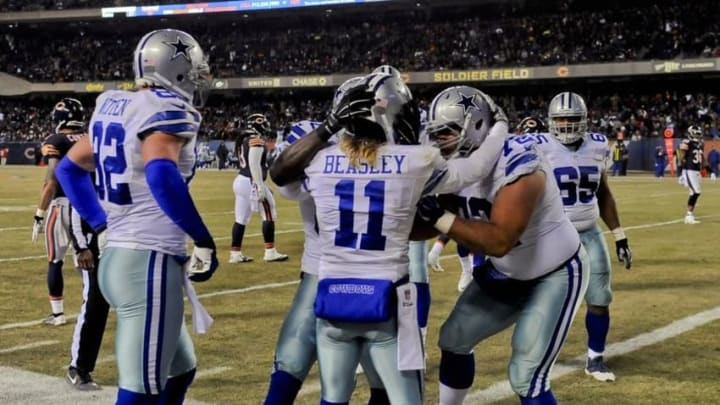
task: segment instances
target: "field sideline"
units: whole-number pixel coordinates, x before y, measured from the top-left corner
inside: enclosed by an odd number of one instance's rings
[[[636,259],[631,272],[615,266],[613,277],[614,296],[607,362],[619,377],[613,385],[596,382],[580,372],[585,351],[584,308],[581,309],[555,369],[553,390],[562,404],[670,404],[707,403],[718,396],[720,376],[720,293],[720,256],[715,254],[715,239],[720,233],[720,185],[705,180],[696,213],[702,223],[691,227],[682,223],[688,192],[669,178],[658,180],[645,175],[609,179]],[[272,364],[272,353],[280,323],[294,293],[302,245],[302,231],[296,206],[279,198],[277,249],[292,256],[287,263],[226,264],[233,203],[231,188],[234,172],[200,171],[191,187],[200,210],[220,245],[221,269],[210,282],[196,286],[204,304],[217,321],[208,335],[194,337],[201,373],[189,395],[195,402],[225,404],[261,404]],[[42,403],[46,385],[59,403],[112,403],[116,378],[113,353],[114,316],[110,321],[94,378],[107,388],[98,397],[79,396],[59,379],[68,360],[72,325],[50,328],[38,324],[48,311],[43,245],[30,243],[30,226],[44,171],[36,167],[0,167],[0,279],[0,337],[0,378],[14,389],[0,391],[0,404]],[[481,344],[476,350],[476,376],[470,403],[516,404],[505,382],[511,329]],[[427,403],[437,403],[437,329],[454,304],[459,267],[452,257],[454,245],[445,249],[444,273],[431,273],[434,299],[430,322],[429,359],[426,391]],[[80,279],[65,265],[65,313],[76,314],[79,308]],[[260,217],[254,216],[248,227],[248,237],[244,245],[245,254],[261,258]],[[311,372],[297,404],[316,404],[319,398],[317,371]],[[360,376],[353,403],[360,403],[368,397],[365,379]]]

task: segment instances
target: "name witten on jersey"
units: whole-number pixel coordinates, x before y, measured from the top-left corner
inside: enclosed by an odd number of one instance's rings
[[[186,101],[163,89],[151,89],[136,91],[110,90],[98,96],[90,125],[96,168],[96,189],[108,216],[108,227],[107,244],[111,246],[152,249],[171,254],[186,254],[185,233],[167,217],[156,202],[150,191],[145,178],[142,145],[143,137],[153,132],[163,132],[182,138],[186,142],[181,149],[177,167],[188,183],[194,174],[196,137],[201,121],[200,113]]]

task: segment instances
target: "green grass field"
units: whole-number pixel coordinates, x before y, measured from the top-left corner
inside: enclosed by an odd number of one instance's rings
[[[720,309],[720,254],[716,252],[720,230],[720,185],[706,180],[696,213],[701,225],[683,225],[687,192],[671,178],[658,180],[645,175],[637,175],[610,180],[635,258],[632,271],[627,271],[615,262],[609,343],[623,354],[609,355],[608,363],[618,376],[616,383],[599,383],[582,373],[580,360],[585,351],[584,307],[580,311],[555,369],[566,370],[565,375],[552,381],[557,400],[567,404],[716,404],[720,388],[720,322],[717,314]],[[216,322],[208,335],[194,336],[200,369],[209,372],[197,379],[188,396],[203,402],[225,404],[260,404],[266,391],[278,329],[294,293],[299,270],[303,235],[297,206],[278,197],[277,250],[290,255],[289,262],[265,264],[261,259],[263,250],[259,217],[255,215],[248,226],[243,252],[258,259],[254,263],[227,264],[230,231],[233,220],[232,171],[200,171],[191,185],[193,194],[218,243],[221,266],[213,280],[195,286]],[[61,377],[69,360],[69,349],[73,326],[45,327],[36,322],[48,314],[44,244],[30,242],[31,224],[45,170],[28,167],[0,167],[0,361],[0,365]],[[428,404],[437,403],[439,351],[436,344],[438,329],[457,298],[458,261],[450,257],[443,259],[444,273],[432,273],[433,303],[430,319],[426,395]],[[477,372],[472,392],[483,390],[505,380],[511,329],[480,344],[476,349]],[[112,313],[94,378],[102,385],[116,385],[116,369],[112,359],[114,343],[114,317]],[[650,341],[632,338],[671,324],[677,320],[711,309],[712,321],[692,323],[686,332],[667,337],[662,331],[647,336]],[[76,314],[80,306],[81,280],[70,264],[65,267],[65,313]],[[298,400],[297,404],[318,404],[319,392],[317,368],[313,369]],[[361,375],[353,402],[358,404],[367,398],[368,388]],[[488,403],[493,394],[477,393],[467,403]],[[6,349],[43,341],[52,342],[29,349]],[[517,404],[516,398],[508,396],[496,403]],[[454,254],[454,246],[448,246],[443,254]],[[613,346],[616,342],[626,342],[625,346]],[[610,247],[615,246],[607,234]]]

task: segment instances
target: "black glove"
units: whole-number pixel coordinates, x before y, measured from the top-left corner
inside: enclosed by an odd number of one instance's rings
[[[209,280],[217,269],[219,265],[216,253],[216,247],[213,239],[210,239],[202,241],[196,241],[194,249],[189,261],[187,270],[190,280],[197,282],[203,282]]]
[[[426,196],[419,201],[417,205],[417,216],[424,221],[434,226],[438,220],[445,212],[444,208],[442,208],[436,196]]]
[[[338,104],[328,115],[322,124],[327,133],[328,138],[342,129],[355,117],[371,115],[371,109],[375,104],[375,96],[373,92],[368,90],[364,82],[347,90],[347,91]]]
[[[625,269],[630,269],[632,265],[632,253],[630,247],[629,247],[627,238],[616,240],[616,251],[619,261],[625,264]]]

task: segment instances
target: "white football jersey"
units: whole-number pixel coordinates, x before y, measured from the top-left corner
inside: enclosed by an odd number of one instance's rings
[[[186,255],[186,235],[162,210],[154,198],[147,184],[141,150],[142,142],[141,135],[153,131],[159,131],[173,134],[187,141],[181,151],[177,168],[188,183],[194,174],[196,137],[201,121],[200,113],[188,102],[163,89],[150,89],[137,91],[112,90],[103,93],[97,98],[96,105],[90,124],[96,168],[96,188],[108,220],[107,237],[107,246],[123,247],[134,249],[149,249],[175,255]]]
[[[536,148],[534,138],[525,135],[508,137],[496,163],[492,175],[464,189],[457,194],[460,217],[487,221],[491,218],[492,206],[500,189],[514,182],[520,177],[540,170],[546,173],[545,191],[540,202],[530,220],[518,243],[509,253],[502,257],[488,256],[494,267],[507,276],[514,279],[525,280],[535,279],[556,269],[572,256],[578,249],[580,242],[578,234],[563,211],[558,189],[549,164]]]
[[[575,152],[571,150],[557,140],[551,133],[531,134],[537,141],[538,147],[550,163],[553,169],[554,177],[559,187],[565,211],[573,224],[579,232],[585,231],[594,227],[599,217],[599,208],[596,196],[602,174],[605,172],[610,152],[607,139],[603,134],[588,133],[583,137],[583,141]]]
[[[319,278],[336,277],[349,277],[397,280],[408,274],[408,239],[416,211],[416,204],[423,195],[456,191],[462,188],[463,170],[454,165],[450,165],[441,157],[438,149],[427,146],[413,145],[384,145],[378,151],[375,167],[363,162],[357,167],[350,166],[347,158],[338,145],[332,145],[317,153],[311,163],[305,170],[307,177],[307,188],[315,201],[322,251],[322,257],[319,268]]]
[[[316,209],[315,204],[309,192],[306,187],[306,181],[300,182],[298,181],[279,188],[280,194],[285,198],[292,200],[298,200],[301,216],[303,223],[305,240],[303,254],[301,260],[301,271],[311,274],[317,275],[322,251],[316,215]]]

